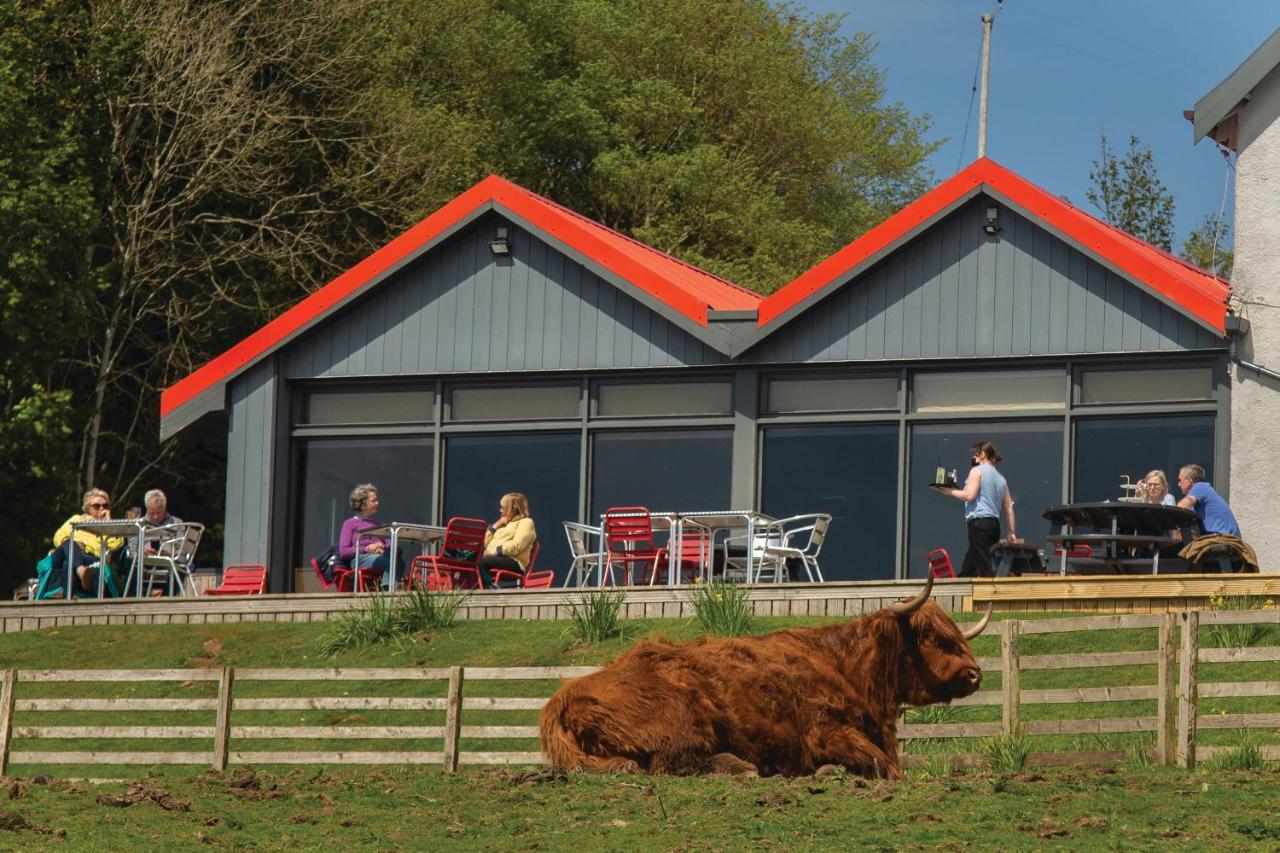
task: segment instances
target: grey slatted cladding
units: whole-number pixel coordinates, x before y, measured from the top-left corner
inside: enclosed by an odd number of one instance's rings
[[[269,545],[272,490],[271,476],[274,468],[277,387],[276,360],[268,357],[231,382],[228,395],[229,412],[224,545],[224,565],[239,563],[270,563]]]
[[[543,241],[495,216],[487,216],[374,288],[370,294],[312,329],[286,349],[284,369],[289,379],[659,367],[726,364],[727,358]],[[499,258],[488,247],[499,222],[511,228],[512,255]]]
[[[958,358],[1185,351],[1224,348],[1224,340],[1031,221],[981,195],[797,317],[743,356],[741,360],[762,363]],[[1001,233],[993,239],[982,232],[987,207],[1000,206]]]

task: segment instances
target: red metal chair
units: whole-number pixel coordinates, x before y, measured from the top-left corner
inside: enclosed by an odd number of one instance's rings
[[[324,590],[339,593],[347,593],[355,591],[355,571],[344,564],[336,564],[333,569],[333,581],[327,580],[318,561],[313,557],[310,561],[312,567]],[[360,586],[364,587],[378,583],[381,574],[379,570],[369,567],[360,570]]]
[[[955,578],[956,575],[947,550],[942,548],[932,550],[928,554],[928,562],[931,576],[935,578],[941,578],[946,577]]]
[[[680,525],[679,546],[679,570],[681,583],[695,583],[709,567],[712,554],[712,530],[692,520],[686,520]],[[651,573],[649,585],[653,585],[661,572],[667,583],[672,583],[671,555],[675,548],[675,543],[669,542],[666,548],[659,549],[661,555],[658,561],[658,570]]]
[[[267,577],[267,567],[262,564],[237,564],[227,566],[218,587],[204,590],[203,595],[259,595],[266,593]]]
[[[551,588],[555,574],[554,570],[546,570],[538,572],[530,572],[525,575],[521,588],[525,589],[544,588]]]
[[[540,542],[535,541],[531,549],[529,561],[523,573],[511,570],[496,568],[490,570],[490,578],[493,588],[498,588],[506,584],[508,588],[528,588],[527,579],[529,575],[533,574],[540,550]],[[554,570],[550,573],[554,576]]]
[[[606,562],[609,570],[606,574],[606,582],[612,581],[612,569],[615,564],[622,568],[624,585],[631,585],[636,576],[634,568],[639,566],[641,582],[652,583],[660,564],[667,556],[667,549],[655,547],[650,511],[644,507],[614,507],[606,510],[603,526],[603,534],[607,551]]]
[[[482,586],[478,566],[478,562],[484,550],[484,542],[487,525],[485,520],[455,516],[448,521],[439,553],[413,559],[410,570],[409,587],[413,588],[420,583],[428,589],[432,589],[431,584],[441,585],[440,575],[447,574],[451,585],[446,588],[478,588]]]

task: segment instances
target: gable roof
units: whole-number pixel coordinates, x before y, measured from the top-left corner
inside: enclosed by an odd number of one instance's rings
[[[754,310],[762,300],[761,295],[720,278],[626,236],[498,176],[490,175],[206,364],[161,392],[161,422],[194,399],[220,393],[226,382],[369,289],[486,211],[495,211],[598,269],[602,276],[694,333],[707,328],[711,311]],[[723,351],[724,343],[718,335],[703,338],[710,345]],[[221,397],[205,402],[214,408],[221,408]]]
[[[1277,29],[1235,70],[1208,93],[1197,101],[1190,115],[1193,123],[1193,144],[1208,135],[1234,150],[1236,141],[1233,128],[1223,128],[1226,132],[1218,133],[1219,125],[1232,116],[1249,97],[1252,91],[1280,62],[1280,29]]]
[[[1227,282],[1098,219],[1024,179],[989,158],[981,158],[768,297],[758,308],[756,341],[790,320],[970,199],[983,192],[1047,228],[1208,329],[1222,336],[1229,290]]]

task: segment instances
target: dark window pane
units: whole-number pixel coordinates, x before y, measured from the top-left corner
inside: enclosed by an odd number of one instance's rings
[[[896,514],[898,482],[898,426],[892,425],[781,427],[764,430],[761,510],[778,518],[821,511],[833,515],[832,524],[818,560],[826,580],[892,579],[895,575]]]
[[[406,423],[427,423],[433,420],[434,391],[430,390],[376,391],[322,392],[306,394],[302,423],[313,424]]]
[[[597,386],[597,415],[604,417],[640,417],[674,415],[727,415],[731,413],[731,384],[727,379],[701,382],[640,383],[630,384],[602,383]]]
[[[450,419],[456,421],[502,421],[550,419],[573,419],[579,417],[580,387],[576,385],[560,386],[545,386],[531,385],[519,387],[455,387],[450,392]]]
[[[1051,529],[1041,515],[1044,507],[1061,504],[1063,432],[1062,422],[986,423],[978,422],[961,424],[927,424],[913,427],[910,456],[908,577],[926,577],[928,551],[946,547],[958,574],[967,550],[967,533],[963,503],[928,488],[938,466],[956,470],[962,484],[969,471],[968,449],[979,440],[990,440],[1004,457],[998,468],[1007,480],[1015,507],[1018,536],[1041,547]],[[1009,533],[1001,517],[1001,537]]]
[[[898,409],[898,379],[894,377],[814,377],[802,378],[778,377],[768,380],[766,398],[768,412],[802,412],[819,411],[823,412]]]
[[[491,522],[498,517],[498,504],[502,495],[510,491],[523,492],[528,499],[541,544],[537,570],[554,569],[561,580],[571,561],[562,522],[578,518],[580,432],[568,433],[517,434],[449,437],[445,447],[445,489],[443,517],[462,516],[481,518]]]
[[[1139,370],[1091,370],[1083,373],[1081,379],[1081,404],[1140,402],[1160,402],[1213,399],[1213,368],[1209,366],[1202,367],[1158,368]]]
[[[652,510],[687,511],[741,509],[729,507],[732,445],[732,433],[728,430],[665,430],[651,431],[598,432],[593,435],[591,523],[598,524],[600,515],[611,506],[645,506]]]
[[[1077,420],[1075,426],[1075,460],[1073,500],[1081,502],[1115,499],[1121,496],[1122,474],[1128,474],[1133,481],[1140,479],[1150,470],[1158,468],[1164,471],[1175,499],[1182,497],[1177,485],[1177,471],[1181,466],[1192,463],[1201,465],[1212,483],[1214,451],[1214,417],[1210,415],[1110,418]]]
[[[355,484],[371,482],[378,488],[380,503],[379,520],[429,523],[432,513],[433,448],[430,439],[412,438],[315,439],[302,443],[300,456],[298,550],[293,564],[307,567],[308,560],[336,543],[342,522],[353,514],[347,498]]]

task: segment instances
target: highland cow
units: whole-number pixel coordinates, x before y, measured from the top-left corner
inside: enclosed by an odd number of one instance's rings
[[[761,775],[809,775],[822,765],[836,764],[862,776],[900,777],[896,725],[902,707],[935,704],[970,695],[979,688],[982,674],[966,642],[985,628],[991,612],[965,633],[930,598],[932,577],[919,595],[857,620],[821,628],[783,630],[752,638],[706,638],[683,645],[662,641],[640,643],[597,672],[565,683],[542,710],[540,729],[543,751],[553,764],[568,769],[686,774],[705,772],[726,762],[754,768]]]

